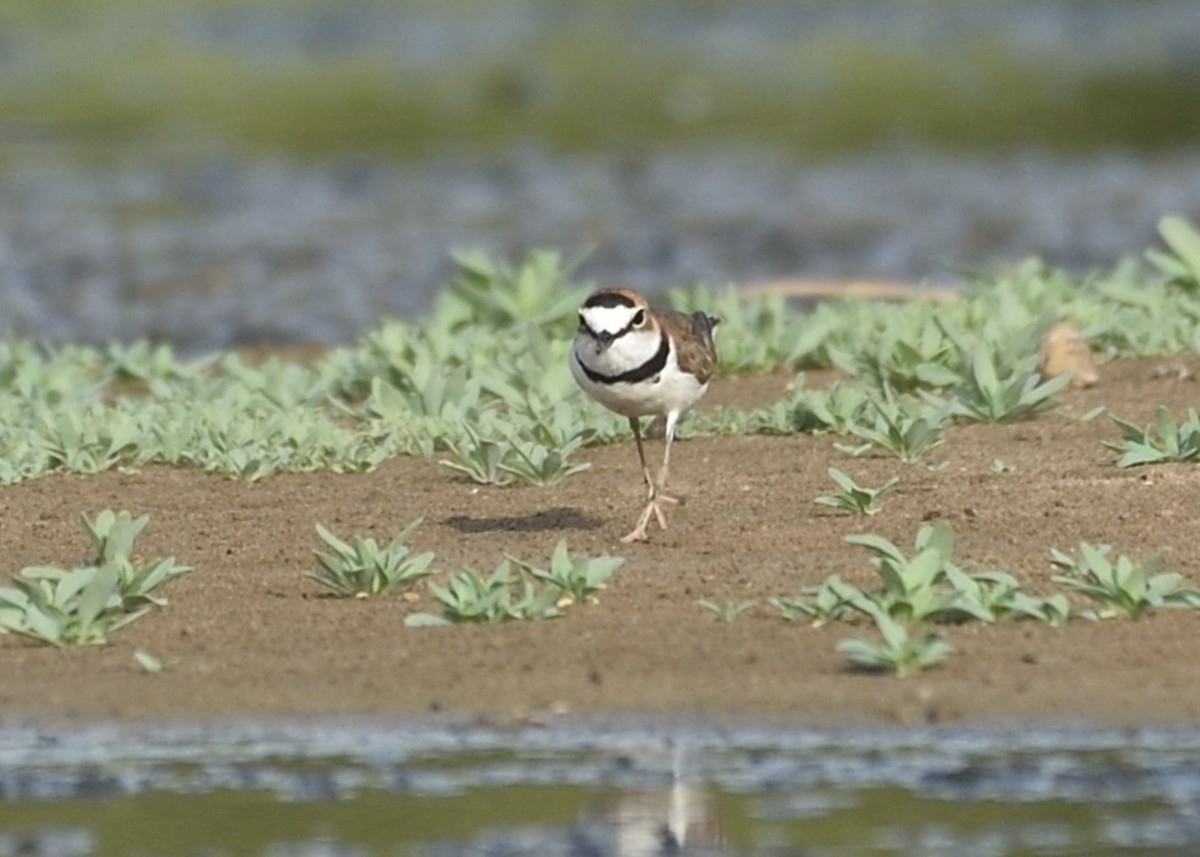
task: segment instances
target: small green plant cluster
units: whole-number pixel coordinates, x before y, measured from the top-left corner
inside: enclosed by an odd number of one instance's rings
[[[847,426],[848,433],[866,442],[861,447],[838,447],[854,456],[876,447],[890,453],[905,463],[914,463],[943,443],[949,410],[948,406],[934,407],[920,403],[910,397],[897,397],[886,388],[881,398],[868,398],[858,418]]]
[[[564,265],[556,252],[534,250],[517,268],[499,263],[478,252],[461,252],[454,255],[457,270],[438,304],[438,316],[452,318],[454,327],[481,326],[495,329],[528,325],[556,330],[561,334],[574,332],[576,312],[589,289],[567,282],[576,264]]]
[[[877,588],[863,589],[848,583],[836,574],[792,597],[775,597],[768,600],[787,621],[807,620],[817,627],[833,621],[848,622],[860,615],[868,617],[880,632],[879,640],[858,636],[843,640],[838,647],[857,668],[906,674],[933,666],[954,650],[938,633],[914,634],[913,629],[920,623],[953,624],[976,620],[991,623],[1007,619],[1035,620],[1057,628],[1076,616],[1093,619],[1125,616],[1135,619],[1154,608],[1200,608],[1200,590],[1185,586],[1179,572],[1160,572],[1161,553],[1139,563],[1123,555],[1111,560],[1109,546],[1080,542],[1078,560],[1054,548],[1050,560],[1059,573],[1050,578],[1070,592],[1097,603],[1099,610],[1074,613],[1064,591],[1040,597],[1023,591],[1015,577],[1003,571],[967,572],[951,559],[955,536],[948,525],[922,526],[914,540],[914,552],[910,557],[890,541],[875,534],[851,535],[845,541],[867,548],[881,584]]]
[[[891,668],[901,674],[932,665],[954,649],[935,633],[916,637],[907,632],[908,627],[921,622],[997,621],[1002,618],[1033,618],[1055,625],[1065,622],[1070,610],[1062,597],[1036,598],[1021,591],[1015,579],[1003,572],[967,573],[950,559],[955,538],[948,524],[921,527],[914,542],[915,553],[910,557],[886,539],[872,534],[846,537],[848,542],[867,548],[882,584],[879,589],[864,591],[835,580],[836,590],[847,606],[872,618],[883,637],[878,643],[859,637],[843,643],[840,648],[855,665],[870,669]]]
[[[569,457],[595,433],[579,425],[572,436],[560,442],[545,439],[544,433],[515,430],[507,426],[498,426],[490,436],[483,436],[477,428],[464,425],[462,436],[450,446],[448,451],[455,458],[442,460],[438,463],[462,473],[479,484],[504,485],[520,480],[539,486],[552,485],[591,466],[589,462],[569,462]]]
[[[454,624],[464,622],[497,622],[509,619],[549,618],[568,605],[596,599],[594,594],[606,588],[609,577],[625,560],[612,556],[590,557],[570,554],[565,541],[559,541],[546,568],[508,555],[490,574],[484,575],[472,569],[459,569],[445,585],[429,582],[429,591],[443,607],[443,615],[415,614],[409,617],[409,625]],[[414,554],[407,543],[421,522],[419,518],[404,529],[387,547],[382,546],[373,538],[356,537],[345,542],[319,523],[315,529],[328,550],[313,551],[320,567],[307,575],[342,597],[367,597],[405,591],[432,574],[430,567],[435,557],[433,552]]]
[[[719,621],[726,623],[732,623],[744,613],[756,607],[756,602],[752,600],[734,601],[728,600],[718,602],[706,599],[701,599],[696,602],[701,608],[714,614]]]
[[[794,380],[785,399],[759,417],[776,433],[805,432],[811,433],[828,432],[843,435],[852,433],[854,426],[865,421],[861,415],[866,408],[871,407],[871,389],[861,384],[835,382],[825,388],[807,388],[805,376],[802,372]]]
[[[473,623],[489,624],[515,620],[532,620],[554,618],[562,615],[558,606],[559,590],[549,586],[540,587],[527,577],[519,573],[514,574],[512,563],[506,559],[500,562],[490,574],[483,574],[471,568],[463,568],[454,573],[445,587],[432,582],[428,588],[442,608],[442,614],[423,612],[411,614],[406,618],[406,625],[413,627],[426,627]]]
[[[1151,250],[1146,254],[1149,261],[1166,277],[1169,284],[1194,294],[1200,291],[1200,234],[1185,220],[1176,216],[1165,216],[1159,223],[1159,233],[1168,248],[1167,252]]]
[[[958,350],[937,319],[931,315],[921,314],[907,324],[885,328],[875,340],[857,351],[849,353],[836,348],[831,355],[833,364],[850,375],[862,378],[876,388],[911,393],[921,389],[937,389],[951,386],[960,380],[962,371]]]
[[[980,342],[973,349],[962,381],[950,389],[950,397],[945,399],[928,392],[923,395],[930,403],[952,416],[973,422],[1005,423],[1028,419],[1057,405],[1054,395],[1070,382],[1071,376],[1065,373],[1050,379],[1043,379],[1035,367],[1036,356],[1032,351],[1022,359],[1003,367],[998,354],[984,342]]]
[[[148,515],[134,518],[127,512],[104,510],[93,520],[83,516],[83,522],[91,537],[96,552],[93,561],[73,569],[48,566],[27,567],[16,575],[9,587],[0,587],[0,629],[54,645],[105,644],[111,634],[146,614],[152,608],[166,605],[166,599],[156,592],[165,582],[191,569],[176,564],[172,556],[139,563],[133,551],[133,541],[148,522]]]
[[[429,574],[428,568],[435,556],[432,551],[413,556],[407,542],[422,520],[418,519],[408,526],[386,547],[380,546],[374,538],[355,538],[349,543],[341,540],[321,524],[315,525],[318,535],[330,552],[313,551],[321,568],[308,575],[340,596],[366,597],[390,593],[408,588]]]
[[[606,588],[611,574],[624,562],[624,558],[613,556],[588,557],[570,554],[565,541],[559,540],[547,568],[512,557],[505,557],[489,575],[470,568],[459,569],[445,586],[430,582],[429,590],[442,609],[440,614],[424,612],[408,615],[406,624],[413,627],[442,626],[469,623],[497,623],[509,621],[554,618],[561,615],[562,610],[574,604],[594,599],[595,593]]]
[[[833,621],[851,621],[857,614],[871,619],[881,636],[877,641],[857,635],[838,644],[854,666],[872,670],[890,670],[902,675],[934,665],[953,651],[953,647],[935,631],[918,635],[912,631],[920,623],[994,622],[1008,618],[1031,618],[1057,626],[1069,618],[1069,605],[1064,596],[1036,597],[1022,591],[1015,577],[1000,571],[969,573],[951,559],[955,537],[949,525],[922,526],[914,540],[914,553],[910,556],[890,541],[875,534],[848,536],[846,541],[866,548],[881,583],[876,589],[861,589],[832,574],[819,586],[803,591],[794,597],[769,599],[780,615],[789,620],[806,619],[818,626]]]
[[[1159,572],[1163,557],[1160,551],[1140,564],[1123,554],[1111,561],[1109,545],[1080,542],[1079,557],[1076,561],[1057,549],[1051,551],[1051,562],[1063,573],[1053,576],[1053,580],[1097,603],[1099,607],[1098,618],[1109,618],[1121,615],[1136,619],[1149,610],[1157,608],[1200,608],[1200,590],[1183,587],[1183,576],[1176,572]]]
[[[1066,603],[1055,599],[1036,599],[1022,592],[1015,578],[1003,572],[967,573],[951,559],[955,538],[952,529],[944,524],[920,527],[914,542],[915,553],[910,557],[890,541],[875,534],[851,535],[845,541],[866,548],[882,584],[877,590],[862,591],[841,583],[841,592],[849,594],[851,607],[859,608],[868,601],[888,616],[903,622],[954,622],[970,620],[993,622],[1005,618],[1031,618],[1058,625],[1067,618]]]
[[[1189,408],[1187,420],[1177,425],[1165,407],[1158,407],[1153,424],[1143,429],[1123,419],[1111,417],[1122,431],[1122,440],[1118,443],[1106,442],[1106,446],[1121,453],[1117,463],[1118,467],[1126,467],[1173,462],[1191,462],[1200,460],[1200,419],[1195,408]]]
[[[842,490],[836,494],[819,496],[814,499],[815,503],[866,516],[875,515],[879,510],[878,501],[881,496],[895,486],[900,480],[895,476],[877,488],[872,488],[858,485],[853,479],[838,469],[830,467],[827,474]]]
[[[607,588],[607,582],[614,571],[624,563],[624,558],[613,556],[590,557],[569,554],[565,540],[560,540],[555,547],[548,567],[538,566],[511,556],[506,557],[531,577],[559,591],[560,602],[580,603],[594,599],[595,593]]]
[[[868,602],[863,606],[874,621],[880,635],[878,641],[861,636],[853,636],[839,640],[837,650],[846,656],[850,663],[857,668],[874,672],[891,672],[901,677],[925,670],[937,664],[956,651],[952,644],[939,634],[932,632],[916,635],[910,625],[899,621],[883,612],[873,603]]]
[[[1032,366],[1032,357],[998,375],[994,354],[982,347],[971,359],[963,360],[965,374],[943,392],[943,387],[917,387],[917,394],[899,391],[886,379],[877,387],[852,384],[836,384],[825,390],[806,389],[800,376],[786,399],[748,414],[722,413],[718,423],[707,426],[717,431],[776,434],[827,431],[856,438],[862,445],[839,445],[838,449],[856,456],[872,450],[885,451],[910,464],[921,460],[944,443],[946,431],[954,420],[1003,423],[1030,418],[1057,404],[1054,395],[1071,380],[1067,375],[1044,381]],[[946,381],[948,374],[929,375]]]
[[[350,354],[347,363],[355,375],[371,378],[369,384],[348,383],[348,389],[367,388],[361,407],[347,400],[347,413],[393,432],[403,450],[429,456],[441,453],[440,463],[479,484],[500,485],[518,482],[542,486],[554,484],[589,467],[571,458],[583,445],[596,439],[628,435],[628,429],[617,427],[617,419],[596,412],[577,391],[566,364],[578,306],[588,289],[567,283],[567,273],[554,253],[534,253],[515,269],[472,255],[458,257],[459,272],[439,301],[434,317],[422,325],[392,321],[367,336],[364,347]]]
[[[848,620],[854,611],[850,603],[857,590],[842,582],[838,575],[833,574],[826,577],[820,586],[806,588],[793,597],[782,596],[769,598],[768,601],[786,621],[808,620],[814,627],[820,627],[831,622]]]
[[[798,432],[810,433],[829,432],[858,439],[861,445],[837,445],[842,451],[855,456],[877,449],[892,454],[906,463],[915,463],[943,443],[945,430],[950,424],[948,408],[944,405],[940,408],[909,394],[898,394],[889,387],[874,390],[860,384],[834,383],[823,389],[807,388],[803,372],[794,381],[785,397],[775,404],[747,412],[726,408],[696,420],[698,433],[787,435]]]

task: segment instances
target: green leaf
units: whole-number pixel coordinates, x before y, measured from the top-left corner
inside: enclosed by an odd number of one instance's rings
[[[84,566],[68,572],[62,576],[55,588],[55,600],[57,604],[64,605],[72,600],[95,580],[99,571],[96,566]]]
[[[935,551],[943,558],[948,558],[952,555],[955,541],[953,529],[947,524],[942,521],[932,526],[924,526],[919,530],[915,543],[917,549],[929,549]]]
[[[50,615],[44,612],[36,610],[26,611],[24,618],[24,623],[9,627],[13,631],[23,632],[49,643],[60,646],[64,641],[65,623],[57,621]]]
[[[1158,231],[1166,244],[1190,273],[1193,284],[1200,283],[1200,236],[1184,218],[1177,216],[1164,216],[1159,222]]]
[[[976,386],[985,396],[989,401],[993,401],[998,394],[1000,385],[990,351],[985,343],[979,342],[972,351],[972,370]]]
[[[865,547],[880,556],[885,557],[897,563],[903,563],[905,558],[902,552],[889,540],[875,534],[853,534],[845,537],[844,542],[851,544]]]
[[[84,627],[90,627],[105,610],[117,592],[118,577],[116,569],[112,565],[107,565],[94,570],[90,579],[80,592],[77,610],[80,624]]]
[[[906,564],[904,572],[904,582],[906,590],[910,592],[930,587],[938,578],[943,566],[944,558],[938,550],[930,548],[922,551]]]
[[[1173,456],[1179,452],[1179,436],[1178,429],[1168,410],[1161,406],[1156,409],[1155,418],[1155,425],[1162,440],[1166,451]]]

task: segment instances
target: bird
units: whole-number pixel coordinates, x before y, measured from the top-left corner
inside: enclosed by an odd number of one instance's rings
[[[698,402],[705,393],[718,361],[713,335],[721,320],[700,310],[689,314],[668,309],[652,308],[643,296],[627,288],[602,288],[588,295],[579,309],[579,323],[569,356],[570,372],[583,391],[603,406],[627,418],[635,439],[648,500],[634,529],[621,539],[623,544],[648,541],[647,526],[652,516],[662,530],[668,528],[662,506],[679,502],[667,493],[671,446],[679,417]],[[653,479],[645,458],[640,419],[646,415],[665,419],[665,444],[662,465]]]

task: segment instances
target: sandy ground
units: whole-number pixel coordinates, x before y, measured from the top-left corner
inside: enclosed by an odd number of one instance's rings
[[[285,475],[249,484],[179,468],[50,477],[1,489],[0,546],[8,571],[39,563],[74,564],[91,551],[78,514],[112,507],[152,516],[137,545],[146,556],[173,555],[196,570],[168,584],[169,605],[114,635],[109,646],[61,650],[1,636],[0,721],[106,718],[198,719],[355,714],[385,716],[457,711],[504,723],[565,716],[619,713],[766,717],[813,724],[1025,720],[1114,724],[1194,722],[1200,717],[1200,618],[1192,611],[1159,611],[1140,620],[1077,621],[1057,630],[1027,621],[945,628],[958,653],[930,672],[905,679],[850,671],[834,645],[853,629],[784,622],[765,599],[818,583],[832,571],[861,584],[874,579],[865,550],[842,543],[846,534],[876,531],[908,549],[921,522],[946,521],[957,533],[956,558],[977,568],[1007,569],[1035,592],[1050,588],[1049,549],[1071,549],[1081,540],[1107,542],[1138,559],[1166,547],[1171,567],[1200,583],[1200,551],[1196,543],[1200,466],[1176,465],[1120,470],[1101,442],[1119,437],[1107,416],[1084,422],[1079,417],[1101,403],[1121,417],[1147,422],[1159,403],[1181,415],[1197,399],[1196,364],[1144,359],[1107,365],[1099,387],[1065,393],[1062,407],[1031,422],[999,427],[959,425],[927,460],[942,469],[905,465],[890,457],[849,459],[826,437],[721,437],[680,442],[673,453],[672,483],[686,499],[648,545],[619,545],[640,509],[641,489],[633,443],[583,451],[594,467],[554,488],[479,488],[432,461],[399,458],[366,475]],[[439,578],[464,565],[488,571],[507,553],[544,560],[562,537],[574,551],[627,557],[597,604],[573,606],[562,619],[492,626],[414,629],[403,625],[408,612],[436,609],[422,583],[418,598],[336,599],[309,578],[318,521],[340,534],[390,538],[416,517],[425,517],[412,545],[436,552]],[[825,472],[832,463],[870,486],[897,474],[902,480],[873,519],[839,513],[811,502],[833,487]],[[768,402],[782,391],[786,378],[727,379],[715,385],[704,404]],[[728,625],[697,605],[697,600],[757,600],[758,606]],[[162,674],[142,671],[132,654],[145,648],[170,665]],[[994,473],[996,458],[1014,469]]]

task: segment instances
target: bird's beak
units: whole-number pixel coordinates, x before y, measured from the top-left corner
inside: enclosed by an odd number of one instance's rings
[[[607,331],[599,331],[595,333],[596,349],[597,353],[601,353],[609,347],[613,340],[613,335]]]

